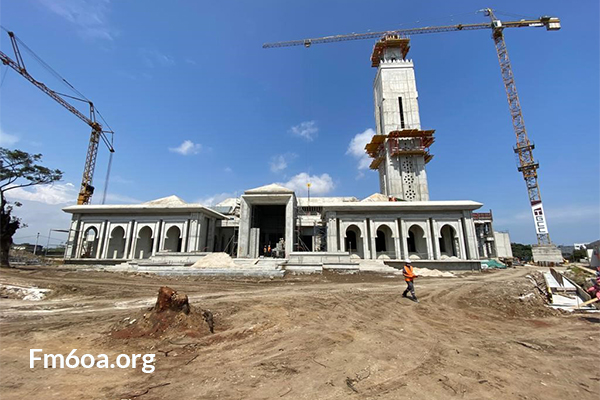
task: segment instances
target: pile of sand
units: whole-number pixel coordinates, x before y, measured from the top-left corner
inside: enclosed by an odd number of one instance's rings
[[[203,257],[190,267],[195,268],[223,269],[235,268],[236,266],[232,258],[228,254],[221,252],[211,253]]]
[[[414,267],[414,273],[417,275],[425,277],[454,277],[456,276],[452,273],[447,271],[441,271],[436,269],[418,268]]]

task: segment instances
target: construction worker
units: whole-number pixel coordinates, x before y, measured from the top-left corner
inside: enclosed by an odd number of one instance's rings
[[[269,257],[273,256],[272,255],[271,253],[272,253],[271,245],[269,242],[267,252]]]
[[[406,259],[405,264],[403,268],[403,273],[407,286],[406,290],[404,291],[402,296],[406,298],[409,290],[412,296],[412,300],[418,303],[419,302],[415,294],[413,279],[418,278],[418,275],[415,275],[412,264],[410,259]]]

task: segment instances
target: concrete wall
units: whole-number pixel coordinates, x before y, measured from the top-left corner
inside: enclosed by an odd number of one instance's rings
[[[497,257],[502,258],[511,258],[513,257],[511,245],[510,237],[508,232],[498,232],[494,231],[494,239],[496,247],[496,251]]]

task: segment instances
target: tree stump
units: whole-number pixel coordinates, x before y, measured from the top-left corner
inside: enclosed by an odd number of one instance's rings
[[[186,314],[190,314],[190,307],[187,295],[180,295],[174,290],[169,287],[164,286],[159,289],[156,305],[155,303],[154,310],[155,312],[160,313],[167,310],[179,312],[182,312]]]

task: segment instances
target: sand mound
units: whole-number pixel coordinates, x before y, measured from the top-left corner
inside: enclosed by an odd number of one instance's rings
[[[49,289],[44,289],[36,287],[27,287],[12,285],[0,285],[0,297],[4,298],[15,299],[20,299],[28,301],[38,301],[43,299],[52,291]]]
[[[120,321],[113,326],[109,335],[113,338],[118,339],[141,338],[158,338],[187,336],[194,337],[201,337],[213,332],[214,326],[213,316],[211,310],[204,310],[190,306],[187,295],[180,294],[168,287],[160,287],[156,305],[149,310],[140,312],[135,317],[128,317]]]
[[[235,264],[232,258],[228,254],[221,252],[211,253],[202,258],[193,264],[191,268],[209,268],[213,269],[230,268],[235,268]]]
[[[418,268],[414,267],[414,270],[415,274],[420,276],[427,277],[454,277],[456,276],[452,273],[447,271],[441,271],[436,269]]]

